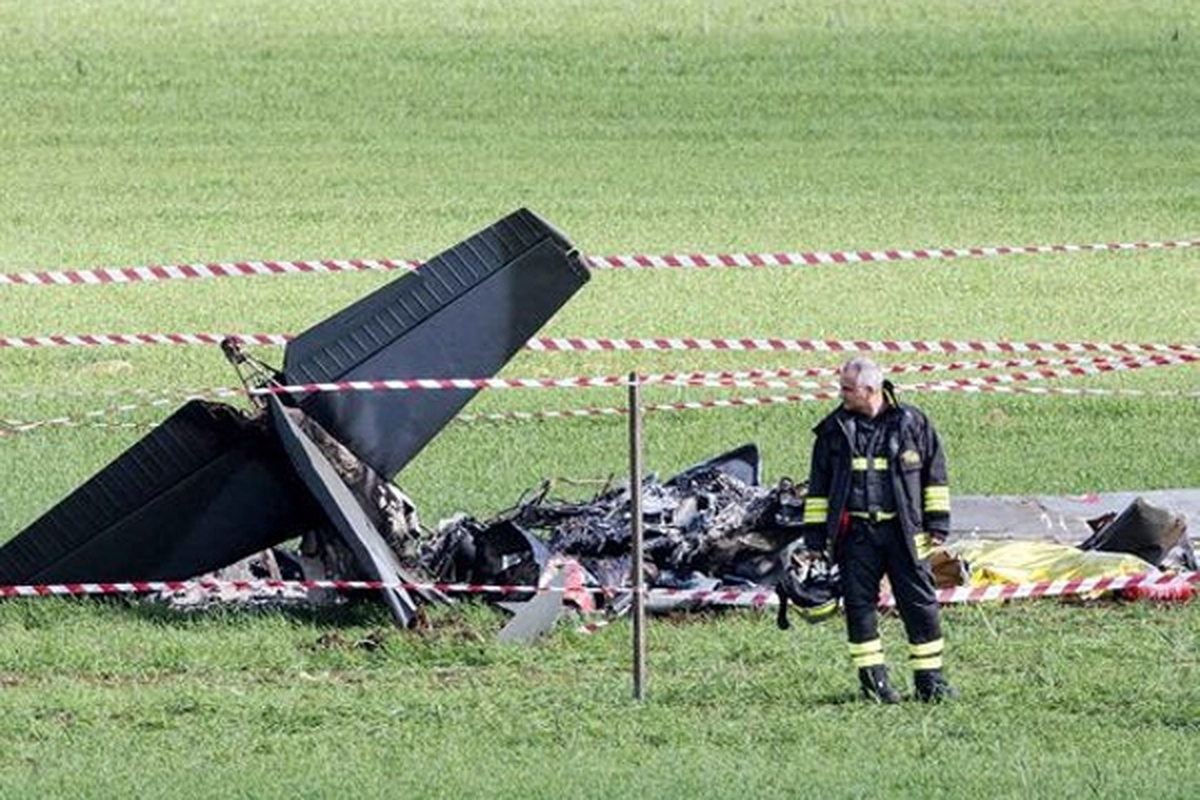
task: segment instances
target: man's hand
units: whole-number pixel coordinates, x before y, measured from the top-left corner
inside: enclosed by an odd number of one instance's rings
[[[925,560],[929,558],[935,549],[941,548],[944,544],[946,540],[946,533],[937,531],[930,531],[928,532],[920,532],[914,535],[914,545],[918,559]]]

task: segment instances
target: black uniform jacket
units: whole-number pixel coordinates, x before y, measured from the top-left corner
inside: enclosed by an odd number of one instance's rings
[[[884,453],[878,454],[886,457],[896,499],[899,524],[911,547],[916,534],[923,532],[945,539],[950,530],[950,501],[945,455],[934,427],[923,412],[912,406],[888,402],[877,421],[885,424]],[[806,546],[814,550],[830,551],[836,556],[838,536],[845,524],[843,518],[849,494],[854,443],[848,424],[853,414],[840,407],[816,425],[804,515]]]

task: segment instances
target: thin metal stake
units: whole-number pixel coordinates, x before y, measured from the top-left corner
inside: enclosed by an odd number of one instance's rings
[[[633,698],[638,701],[644,700],[646,677],[645,595],[643,562],[642,459],[641,434],[640,381],[637,373],[630,373],[629,382],[631,529],[633,604]]]

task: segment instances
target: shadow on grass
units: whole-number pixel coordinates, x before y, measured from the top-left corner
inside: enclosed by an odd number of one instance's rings
[[[501,628],[507,617],[503,612],[485,603],[460,601],[449,605],[419,605],[413,624],[407,628],[399,628],[385,605],[367,592],[347,596],[337,603],[325,604],[302,601],[281,601],[275,600],[229,603],[214,603],[192,607],[177,607],[150,597],[118,597],[97,599],[116,612],[158,626],[183,629],[200,626],[233,626],[277,620],[291,627],[321,629],[374,629],[388,631],[427,641],[447,639],[458,641],[488,638]]]
[[[302,627],[328,628],[389,626],[393,624],[391,616],[383,605],[365,597],[354,597],[336,604],[317,604],[306,602],[269,601],[225,604],[211,604],[193,607],[175,607],[165,602],[145,597],[131,598],[105,598],[105,603],[119,609],[136,619],[167,627],[185,628],[200,625],[218,624],[226,625],[268,618],[274,618]],[[424,615],[418,615],[418,627]]]

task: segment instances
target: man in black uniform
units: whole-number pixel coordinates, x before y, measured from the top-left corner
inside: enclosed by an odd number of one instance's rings
[[[886,574],[907,634],[916,697],[926,703],[958,696],[943,674],[943,638],[934,582],[925,556],[932,545],[944,541],[949,531],[950,499],[944,453],[933,425],[918,408],[897,403],[890,383],[883,381],[881,368],[868,358],[854,358],[844,364],[840,371],[842,405],[817,425],[804,516],[806,548],[828,554],[839,567],[851,658],[858,670],[863,698],[883,703],[896,703],[900,698],[889,682],[878,626],[878,605],[882,579]]]

